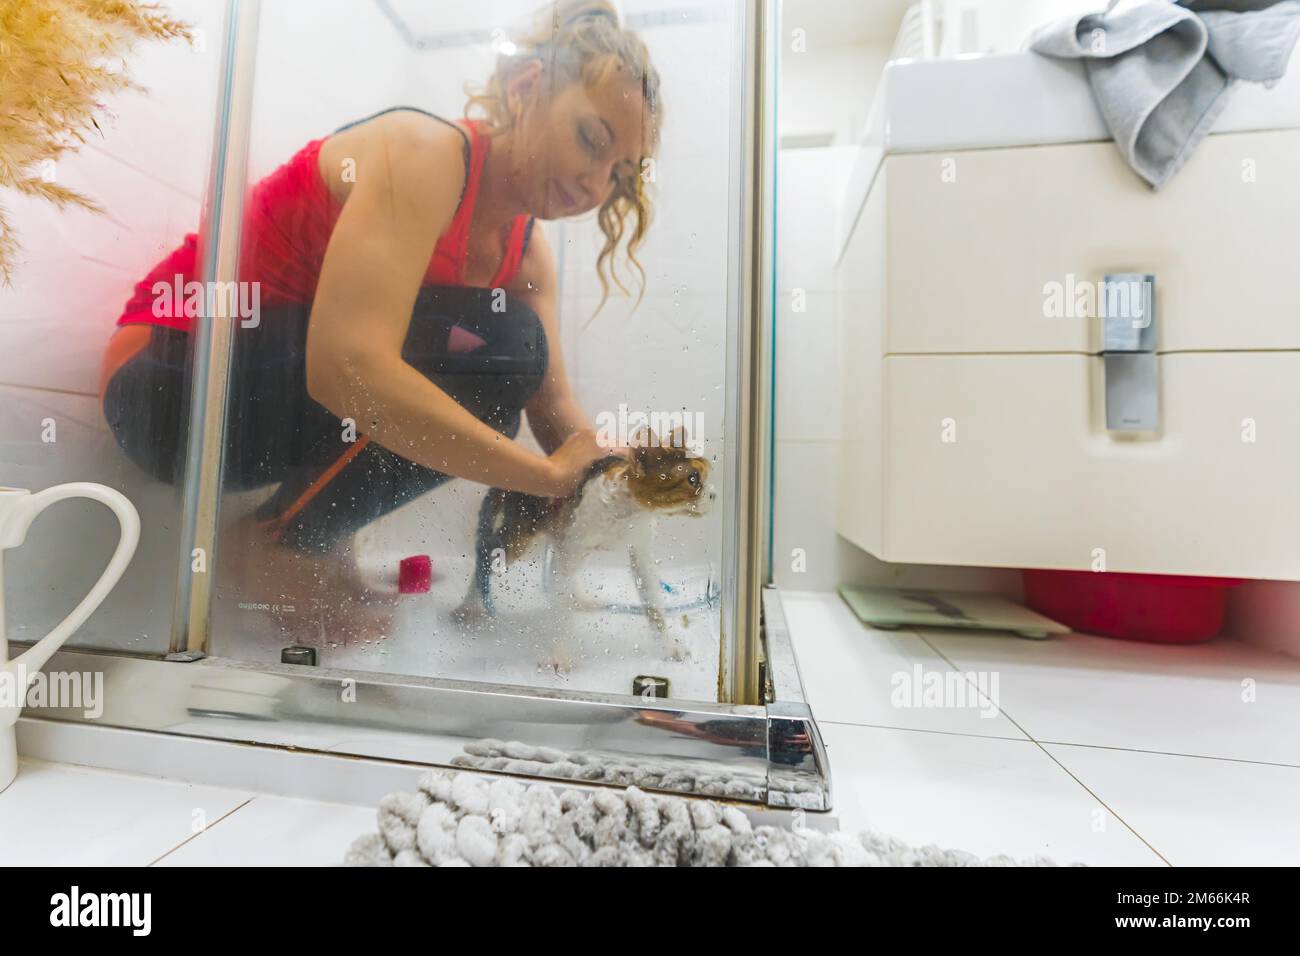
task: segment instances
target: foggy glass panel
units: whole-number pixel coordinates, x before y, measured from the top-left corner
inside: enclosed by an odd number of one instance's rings
[[[133,310],[151,313],[154,294],[145,277],[198,225],[210,165],[216,84],[221,66],[222,5],[192,0],[170,0],[167,13],[194,28],[194,42],[141,42],[126,59],[127,72],[146,90],[112,94],[96,114],[99,127],[80,147],[41,172],[46,181],[75,189],[101,206],[102,215],[6,192],[4,205],[22,247],[10,287],[0,286],[0,484],[36,490],[69,481],[96,481],[120,490],[134,502],[143,523],[140,545],[120,584],[68,644],[158,654],[168,652],[178,555],[180,496],[176,486],[187,434],[183,406],[189,391],[186,342],[135,323],[119,331],[117,322]],[[75,501],[54,506],[35,522],[24,546],[7,557],[9,638],[20,642],[40,638],[97,580],[118,539],[118,523],[106,509],[92,502]]]
[[[514,178],[541,186],[517,212],[535,217],[523,253],[528,266],[500,288],[494,259],[510,253],[512,234],[486,239],[470,217],[470,259],[457,284],[425,277],[404,290],[416,301],[402,343],[402,360],[475,415],[540,458],[547,453],[532,425],[556,407],[531,404],[560,357],[581,421],[628,457],[605,464],[573,503],[545,496],[501,495],[467,476],[449,479],[415,459],[435,457],[419,428],[408,430],[409,459],[400,440],[371,438],[368,425],[314,400],[305,375],[308,333],[322,327],[315,286],[339,226],[320,209],[347,210],[368,171],[355,157],[398,106],[407,127],[440,133],[465,116],[467,83],[480,89],[501,62],[530,58],[522,37],[550,7],[533,1],[457,4],[280,1],[262,7],[240,283],[258,283],[257,316],[236,324],[211,652],[251,661],[279,661],[286,646],[314,647],[320,666],[596,692],[631,694],[637,677],[665,678],[673,698],[717,699],[724,507],[729,507],[724,426],[729,308],[729,199],[737,186],[730,136],[739,100],[740,5],[729,0],[639,0],[617,4],[623,24],[643,40],[658,76],[659,147],[619,174],[640,177],[654,213],[636,255],[645,271],[644,296],[620,249],[616,259],[628,294],[613,286],[602,309],[597,261],[605,240],[594,210],[575,217],[562,214],[588,185],[562,157],[591,147],[592,119],[618,112],[618,102],[583,93],[568,112],[535,113],[524,172],[490,165],[500,142],[486,137],[483,197]],[[553,331],[518,306],[547,283],[556,289]],[[358,408],[385,390],[361,369]],[[541,82],[546,110],[571,86]],[[526,250],[548,245],[553,266]],[[500,508],[484,512],[485,497],[496,494]],[[393,209],[416,200],[392,194]]]

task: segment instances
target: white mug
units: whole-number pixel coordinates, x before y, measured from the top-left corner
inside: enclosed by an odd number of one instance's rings
[[[0,791],[5,790],[17,775],[16,722],[21,713],[28,685],[48,660],[99,606],[119,580],[134,554],[140,535],[139,517],[132,503],[119,492],[99,484],[80,482],[55,486],[34,494],[26,490],[0,487],[0,679],[9,683],[0,694]],[[120,533],[118,544],[105,570],[95,585],[63,621],[22,655],[10,661],[5,631],[3,568],[4,551],[21,545],[34,518],[52,503],[70,498],[87,498],[100,502],[113,511],[119,521]]]

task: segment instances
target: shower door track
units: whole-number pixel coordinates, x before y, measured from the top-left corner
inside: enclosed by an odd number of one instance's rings
[[[790,809],[825,811],[831,808],[830,770],[819,732],[805,698],[778,591],[770,585],[762,593],[764,704],[738,705],[585,693],[206,657],[182,660],[67,649],[55,654],[45,669],[54,673],[104,673],[103,712],[93,718],[74,708],[28,709],[27,716],[197,738],[533,777],[544,780],[625,786]]]

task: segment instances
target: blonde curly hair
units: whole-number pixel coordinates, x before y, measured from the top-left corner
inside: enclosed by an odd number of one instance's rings
[[[628,216],[634,217],[626,246],[626,258],[639,277],[638,305],[645,290],[646,274],[636,255],[652,219],[651,203],[646,191],[645,161],[657,151],[662,113],[659,75],[652,64],[645,43],[633,32],[623,27],[617,10],[607,0],[558,0],[549,6],[530,32],[511,38],[515,50],[499,54],[494,72],[482,87],[466,86],[465,117],[485,120],[489,135],[498,135],[513,128],[516,118],[507,106],[506,89],[518,70],[532,59],[543,61],[553,92],[577,81],[589,87],[601,83],[616,69],[622,69],[641,89],[650,139],[637,175],[616,177],[613,191],[598,210],[597,222],[606,240],[596,262],[603,293],[597,314],[608,299],[611,283],[625,294],[629,294],[615,267],[615,256],[628,230]]]

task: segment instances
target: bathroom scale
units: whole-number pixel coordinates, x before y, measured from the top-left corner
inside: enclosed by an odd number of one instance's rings
[[[1045,639],[1051,635],[1070,633],[1070,628],[999,595],[964,592],[946,592],[917,589],[867,588],[843,585],[837,590],[860,620],[872,627],[886,630],[916,626],[1008,631],[1029,639]]]

